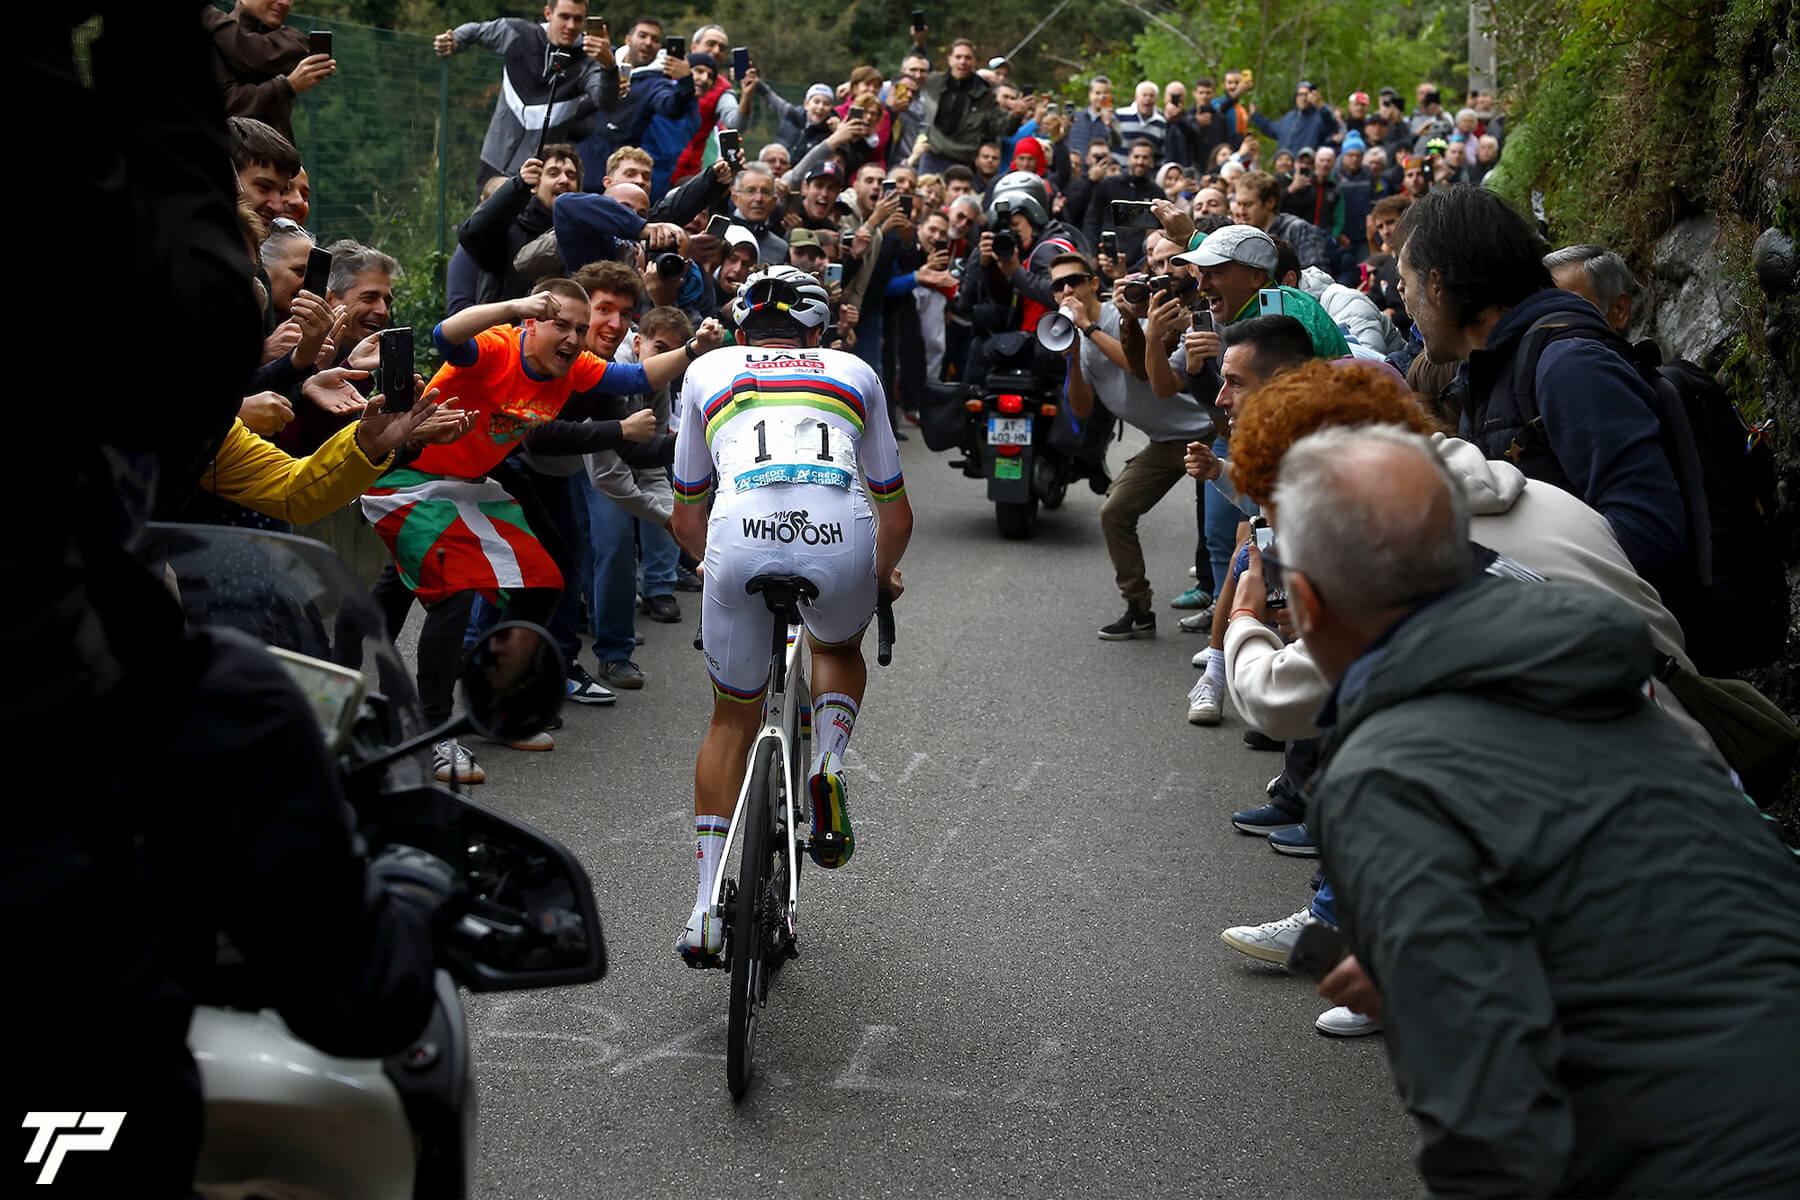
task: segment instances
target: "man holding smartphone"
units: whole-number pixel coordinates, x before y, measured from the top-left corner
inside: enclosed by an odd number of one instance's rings
[[[1132,143],[1127,154],[1125,173],[1100,180],[1095,184],[1086,211],[1084,231],[1091,246],[1098,244],[1103,231],[1117,233],[1121,256],[1126,264],[1135,263],[1143,254],[1146,226],[1120,223],[1127,209],[1115,209],[1114,202],[1125,202],[1128,208],[1165,198],[1150,176],[1155,165],[1156,149],[1150,141],[1141,139]]]
[[[586,29],[587,0],[552,0],[544,9],[542,25],[511,16],[466,23],[436,36],[434,51],[445,58],[477,45],[503,56],[503,77],[499,97],[480,152],[477,186],[496,175],[515,175],[542,143],[573,142],[577,126],[594,113],[615,108],[619,100],[618,73],[608,69],[612,47],[603,24],[598,35]],[[590,176],[598,177],[606,156],[584,157]]]
[[[288,5],[280,0],[239,0],[229,14],[208,6],[202,10],[202,22],[213,43],[215,72],[228,116],[250,117],[265,122],[292,143],[292,108],[297,96],[319,85],[335,71],[336,63],[328,49],[313,50],[307,34],[285,27]]]

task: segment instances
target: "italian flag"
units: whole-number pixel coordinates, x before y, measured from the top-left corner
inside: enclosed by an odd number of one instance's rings
[[[401,578],[423,603],[430,604],[460,591],[475,590],[503,604],[505,592],[518,588],[563,588],[561,572],[532,532],[519,504],[492,478],[472,481],[401,469],[386,476],[361,499],[363,512],[394,557]]]

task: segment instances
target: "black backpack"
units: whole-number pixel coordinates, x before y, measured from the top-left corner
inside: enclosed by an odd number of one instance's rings
[[[1775,508],[1776,470],[1768,423],[1752,428],[1715,378],[1686,359],[1663,364],[1651,343],[1635,348],[1611,330],[1599,313],[1560,311],[1542,317],[1526,331],[1516,358],[1513,386],[1519,412],[1533,437],[1546,437],[1534,396],[1538,362],[1547,345],[1571,337],[1609,342],[1634,365],[1657,397],[1663,446],[1674,468],[1686,510],[1695,586],[1689,597],[1663,597],[1683,625],[1688,654],[1703,675],[1722,675],[1769,663],[1785,650],[1790,603],[1784,569],[1770,525]]]

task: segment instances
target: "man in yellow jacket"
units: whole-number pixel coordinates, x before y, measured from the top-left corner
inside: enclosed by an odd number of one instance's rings
[[[421,378],[416,377],[416,398],[411,410],[395,413],[384,412],[384,398],[377,394],[368,401],[359,420],[338,431],[311,455],[296,459],[249,430],[241,419],[235,420],[200,484],[209,492],[260,513],[296,524],[311,523],[355,501],[392,463],[395,450],[417,432],[419,441],[451,442],[468,430],[471,416],[456,410],[454,397],[438,405],[436,389],[426,392]]]

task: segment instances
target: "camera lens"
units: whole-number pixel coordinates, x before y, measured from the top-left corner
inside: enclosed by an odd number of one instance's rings
[[[1007,258],[1015,256],[1018,248],[1017,236],[1008,230],[994,233],[992,240],[992,248],[996,257]]]
[[[674,280],[682,278],[686,270],[686,260],[677,252],[666,252],[657,256],[654,262],[655,269],[659,276],[668,280]]]

